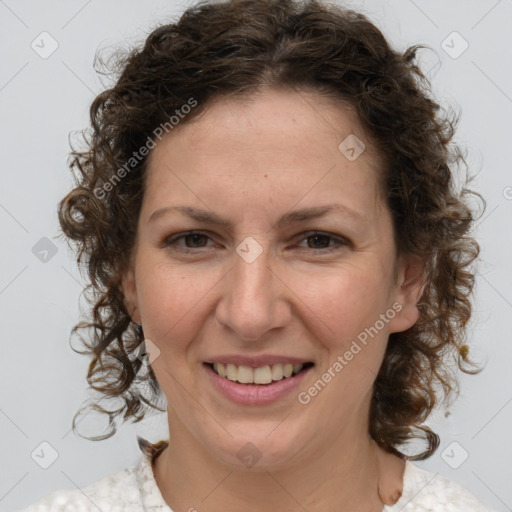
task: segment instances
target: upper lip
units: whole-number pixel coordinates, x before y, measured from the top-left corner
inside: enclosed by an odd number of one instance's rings
[[[205,363],[217,363],[232,364],[238,366],[246,366],[254,368],[262,367],[267,365],[292,363],[290,364],[301,364],[312,363],[311,360],[289,356],[273,355],[260,355],[256,356],[238,355],[219,355],[205,360]]]

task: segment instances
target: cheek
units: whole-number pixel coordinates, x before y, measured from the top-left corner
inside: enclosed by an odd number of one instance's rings
[[[187,344],[193,337],[195,331],[203,322],[203,316],[207,315],[206,309],[209,295],[218,280],[210,273],[192,273],[179,267],[164,264],[151,265],[148,261],[141,271],[141,277],[137,285],[139,304],[145,328],[145,335],[160,346],[161,351],[174,351]]]
[[[309,325],[325,351],[325,357],[322,361],[322,372],[330,373],[324,377],[332,380],[333,385],[329,385],[329,390],[319,402],[338,402],[342,396],[346,406],[353,405],[369,393],[383,360],[387,343],[389,323],[381,320],[381,315],[386,313],[389,300],[389,281],[384,273],[380,274],[372,270],[352,267],[339,270],[327,279],[312,280],[314,286],[309,286],[308,296],[304,302],[311,310],[308,315],[316,325]]]
[[[338,343],[357,337],[364,329],[374,325],[380,314],[385,313],[389,299],[388,291],[389,287],[384,276],[360,269],[348,268],[340,270],[320,280],[308,280],[308,291],[304,295],[303,303],[319,318],[326,329]]]
[[[322,346],[325,356],[321,361],[320,378],[326,385],[319,385],[321,392],[317,392],[317,387],[301,390],[316,397],[311,401],[317,405],[310,413],[314,415],[320,410],[329,410],[342,423],[347,413],[371,395],[373,385],[384,357],[388,336],[389,317],[387,322],[381,320],[381,315],[386,313],[388,305],[388,294],[381,276],[357,272],[352,269],[345,274],[341,273],[337,276],[309,288],[308,298],[304,302],[311,308],[308,317],[312,320],[309,328],[315,335]]]

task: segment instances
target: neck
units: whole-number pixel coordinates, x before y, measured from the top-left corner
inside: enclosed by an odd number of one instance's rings
[[[155,479],[165,501],[175,511],[223,512],[227,510],[243,510],[249,512],[259,512],[271,509],[294,512],[301,509],[310,512],[318,512],[327,510],[380,512],[385,504],[392,505],[399,499],[402,491],[402,482],[405,465],[403,461],[383,451],[367,436],[355,435],[344,430],[321,454],[317,451],[294,465],[275,469],[255,467],[238,471],[223,464],[202,448],[176,417],[168,422],[172,427],[169,445],[154,462]],[[179,443],[173,441],[179,438]]]

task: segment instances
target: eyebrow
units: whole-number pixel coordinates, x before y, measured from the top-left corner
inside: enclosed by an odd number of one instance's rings
[[[329,205],[299,209],[287,213],[282,216],[275,225],[278,229],[293,224],[323,217],[329,213],[338,212],[362,222],[365,218],[362,213],[340,204],[333,204]],[[213,212],[206,210],[188,206],[171,206],[161,208],[154,211],[148,219],[146,223],[151,223],[171,212],[177,212],[185,215],[201,223],[225,227],[229,229],[233,229],[232,222],[221,218]]]

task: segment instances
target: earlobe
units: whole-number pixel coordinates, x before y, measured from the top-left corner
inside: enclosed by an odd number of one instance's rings
[[[399,332],[407,330],[415,324],[419,318],[419,311],[417,305],[421,298],[426,285],[426,273],[424,263],[419,257],[409,256],[402,260],[400,266],[397,284],[397,291],[395,295],[395,301],[400,304],[401,308],[394,318],[390,322],[390,332]]]
[[[141,319],[138,306],[136,286],[135,278],[135,274],[133,268],[130,268],[123,276],[121,285],[124,298],[124,302],[130,316],[133,322],[139,324],[141,323]]]

